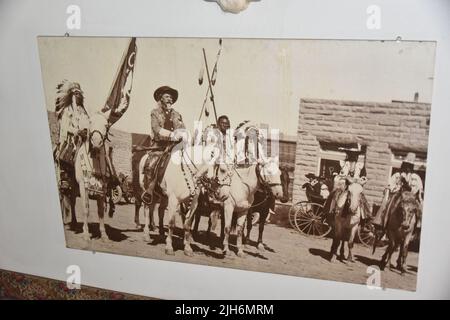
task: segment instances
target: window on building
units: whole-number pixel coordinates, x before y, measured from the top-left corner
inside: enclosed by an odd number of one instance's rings
[[[341,148],[349,148],[353,147],[353,144],[336,143],[328,142],[320,142],[319,158],[318,169],[315,174],[323,178],[331,184],[335,173],[339,173],[341,169],[340,161],[345,161],[346,157],[346,153]],[[365,162],[366,146],[361,146],[361,153],[359,157],[359,161]]]

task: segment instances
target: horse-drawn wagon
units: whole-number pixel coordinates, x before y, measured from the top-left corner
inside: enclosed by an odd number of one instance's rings
[[[323,210],[325,202],[327,198],[327,194],[320,191],[325,190],[328,186],[325,179],[322,179],[311,174],[306,175],[311,180],[302,186],[305,191],[307,199],[306,201],[301,201],[293,204],[288,213],[290,225],[301,233],[310,236],[318,237],[319,238],[324,237],[330,233],[331,227],[326,221],[326,216]]]

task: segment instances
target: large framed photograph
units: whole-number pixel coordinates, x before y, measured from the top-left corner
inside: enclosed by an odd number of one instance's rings
[[[166,38],[40,37],[38,41],[53,155],[61,210],[61,222],[64,226],[66,247],[173,261],[363,284],[367,284],[368,270],[379,270],[382,287],[410,290],[416,289],[422,219],[428,214],[422,213],[427,164],[427,151],[436,42],[416,41]]]

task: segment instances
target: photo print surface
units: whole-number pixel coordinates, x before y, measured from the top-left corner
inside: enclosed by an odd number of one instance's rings
[[[71,248],[221,267],[363,284],[367,283],[369,268],[380,269],[381,286],[414,291],[416,287],[422,221],[428,212],[422,212],[425,189],[428,139],[434,69],[435,43],[419,41],[384,41],[170,38],[40,37],[38,41],[50,134],[61,212],[59,218],[64,226],[66,246]]]

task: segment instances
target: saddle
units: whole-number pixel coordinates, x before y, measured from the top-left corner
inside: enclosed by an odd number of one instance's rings
[[[149,205],[157,201],[163,196],[163,193],[160,184],[163,178],[168,164],[170,159],[170,152],[171,148],[167,148],[164,150],[158,150],[152,151],[148,153],[149,156],[146,161],[144,167],[144,186],[145,190],[141,196],[142,201],[146,204]]]

